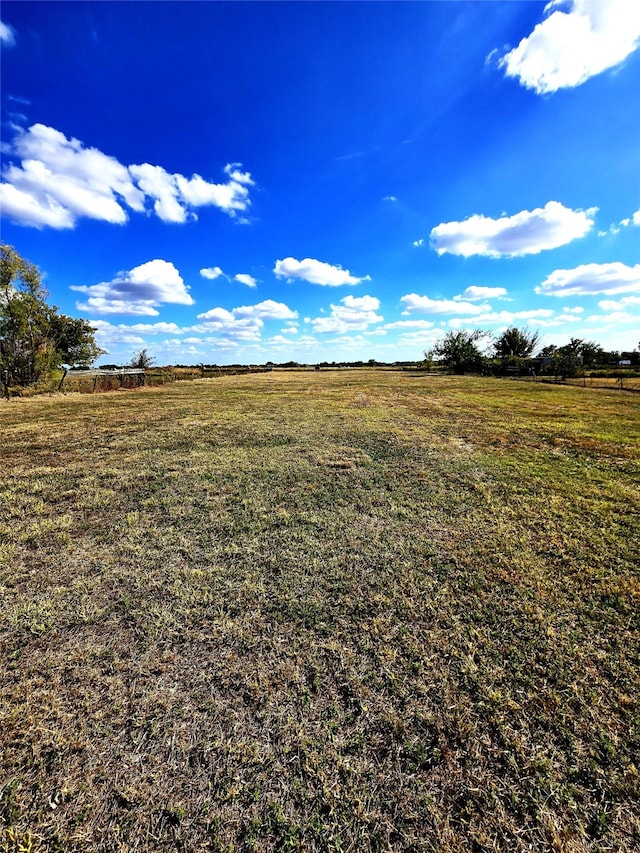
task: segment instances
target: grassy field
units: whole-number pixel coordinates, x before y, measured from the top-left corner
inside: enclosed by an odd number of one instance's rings
[[[631,851],[640,845],[640,581],[640,394],[504,380],[452,378],[388,371],[356,370],[231,376],[134,391],[0,402],[0,850],[4,853],[60,851]]]

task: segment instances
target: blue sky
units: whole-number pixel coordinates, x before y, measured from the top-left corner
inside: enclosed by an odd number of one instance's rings
[[[52,301],[65,313],[92,321],[107,362],[125,362],[145,346],[160,364],[417,359],[450,329],[486,329],[496,335],[511,324],[540,331],[543,344],[564,344],[573,336],[597,341],[607,349],[634,350],[640,337],[640,5],[629,0],[571,0],[567,2],[257,2],[2,2],[2,238],[42,270]]]

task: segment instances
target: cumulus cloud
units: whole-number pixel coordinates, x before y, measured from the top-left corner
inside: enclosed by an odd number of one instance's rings
[[[424,242],[425,242],[423,238],[421,238],[414,241],[413,241],[412,245],[417,248],[424,246]]]
[[[537,208],[532,211],[522,211],[512,216],[495,219],[476,214],[461,222],[455,221],[441,224],[432,229],[430,236],[432,246],[440,255],[447,253],[464,256],[481,255],[495,258],[523,256],[562,246],[587,234],[593,226],[593,218],[598,209],[574,210],[567,208],[557,201],[550,201],[542,208]]]
[[[356,297],[349,295],[340,300],[340,305],[331,305],[331,316],[315,318],[310,321],[315,333],[337,333],[342,334],[350,332],[366,330],[370,325],[383,322],[384,318],[375,312],[380,308],[380,301],[375,297],[366,295],[361,297]]]
[[[166,303],[170,304],[193,305],[195,300],[189,295],[189,290],[173,263],[158,258],[136,267],[129,271],[120,272],[113,280],[93,285],[70,286],[72,290],[86,294],[89,298],[84,302],[75,303],[79,310],[101,314],[158,315],[157,306]]]
[[[110,322],[98,319],[93,319],[90,324],[96,331],[96,343],[102,348],[108,351],[113,347],[124,344],[131,345],[137,345],[144,344],[144,339],[141,334],[133,331],[131,326],[124,324],[111,324]]]
[[[193,327],[193,331],[223,334],[234,340],[255,341],[260,339],[262,329],[265,320],[293,320],[297,318],[298,314],[285,304],[270,300],[266,300],[254,305],[237,307],[230,311],[221,307],[216,307],[197,315],[199,325]]]
[[[153,200],[153,209],[157,216],[165,222],[182,223],[187,220],[188,211],[180,202],[180,192],[176,176],[169,173],[162,167],[146,163],[139,165],[133,165],[129,167],[129,172],[146,198]]]
[[[91,322],[91,326],[96,329],[96,340],[99,346],[108,350],[113,347],[125,344],[130,345],[141,345],[145,343],[145,337],[150,335],[167,334],[180,335],[184,330],[174,323],[160,322],[156,323],[118,324],[113,324],[108,321],[94,318]]]
[[[224,275],[223,270],[218,266],[213,267],[200,269],[200,275],[205,278],[209,280],[214,280]]]
[[[181,223],[197,218],[193,209],[207,205],[217,207],[232,216],[249,208],[249,188],[253,183],[249,174],[238,170],[238,164],[226,167],[227,181],[222,184],[211,183],[196,174],[190,178],[168,172],[160,166],[148,164],[126,166],[95,148],[88,148],[80,141],[43,124],[35,124],[26,130],[18,127],[14,140],[5,145],[5,155],[19,159],[20,164],[10,163],[4,170],[0,193],[4,215],[19,224],[40,228],[49,227],[58,229],[73,228],[79,218],[89,218],[122,225],[128,221],[130,211],[145,213],[149,204],[160,219],[166,222]]]
[[[370,280],[370,275],[359,278],[351,275],[350,271],[315,259],[306,258],[301,261],[290,257],[276,261],[274,272],[277,277],[290,280],[301,279],[313,284],[328,286],[355,285],[361,282]]]
[[[5,216],[18,223],[38,228],[49,227],[58,229],[71,228],[75,225],[75,217],[72,211],[66,208],[54,199],[45,195],[38,197],[28,190],[23,190],[9,183],[0,183],[0,208]]]
[[[640,264],[631,267],[619,262],[599,264],[595,263],[581,265],[573,269],[561,269],[553,271],[540,285],[535,288],[535,292],[541,295],[564,297],[570,296],[613,295],[628,293],[640,293]]]
[[[466,288],[463,293],[453,297],[453,301],[469,301],[482,300],[490,298],[501,298],[507,295],[507,290],[502,287],[497,287],[475,286],[473,285]]]
[[[602,310],[609,312],[614,311],[626,311],[629,306],[640,306],[640,296],[626,296],[628,297],[623,297],[619,300],[602,300],[597,303]]]
[[[427,296],[422,296],[412,293],[401,297],[400,301],[405,307],[402,315],[408,315],[416,313],[431,314],[431,315],[461,313],[473,315],[492,310],[488,304],[476,305],[471,302],[451,299],[432,299]]]
[[[13,46],[16,42],[15,33],[14,29],[9,25],[1,21],[0,22],[0,41],[4,46],[9,47]]]
[[[234,280],[249,287],[254,288],[257,286],[257,280],[252,276],[248,274],[241,273],[234,276]]]
[[[297,312],[289,308],[286,304],[277,302],[273,300],[265,300],[253,306],[243,306],[233,309],[233,313],[237,316],[242,317],[257,317],[262,319],[283,320],[292,320],[298,317]]]
[[[554,93],[560,89],[578,87],[590,78],[622,63],[640,44],[640,4],[626,0],[570,0],[566,3],[554,0],[544,8],[545,19],[534,28],[533,32],[500,59],[498,63],[508,77],[517,78],[522,85],[540,94]],[[560,6],[568,7],[564,11]]]
[[[640,210],[636,211],[629,217],[622,219],[619,224],[623,227],[636,226],[640,226]],[[616,229],[615,233],[618,233],[619,229]],[[616,227],[612,226],[611,231]]]

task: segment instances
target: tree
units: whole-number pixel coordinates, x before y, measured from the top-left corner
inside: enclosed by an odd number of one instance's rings
[[[70,366],[91,364],[103,351],[95,343],[95,329],[86,321],[59,314],[57,307],[48,305],[46,301],[48,295],[42,284],[39,269],[23,258],[11,246],[4,244],[0,246],[0,373],[6,388],[13,385],[30,385],[45,377],[65,363]]]
[[[133,356],[130,363],[132,368],[142,369],[146,370],[153,366],[155,359],[149,355],[147,349],[145,348]]]
[[[471,372],[481,372],[484,365],[484,356],[476,344],[488,336],[488,332],[480,330],[469,331],[464,330],[450,331],[443,338],[436,342],[432,351],[434,356],[450,370],[456,374],[463,374]]]
[[[526,358],[532,355],[539,341],[540,337],[539,332],[532,332],[525,328],[521,330],[515,327],[508,327],[494,342],[494,349],[496,357],[503,358],[511,357]]]

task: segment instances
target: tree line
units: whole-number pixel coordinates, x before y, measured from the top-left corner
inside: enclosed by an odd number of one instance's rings
[[[428,369],[436,364],[455,374],[478,373],[504,373],[510,370],[533,371],[539,370],[566,378],[577,375],[583,369],[602,369],[625,362],[631,367],[640,367],[640,353],[636,350],[629,352],[608,351],[595,342],[574,337],[564,346],[549,345],[542,347],[534,358],[540,340],[540,332],[510,327],[493,339],[491,333],[480,329],[451,331],[435,343],[432,349],[424,353],[425,357],[423,364]]]

